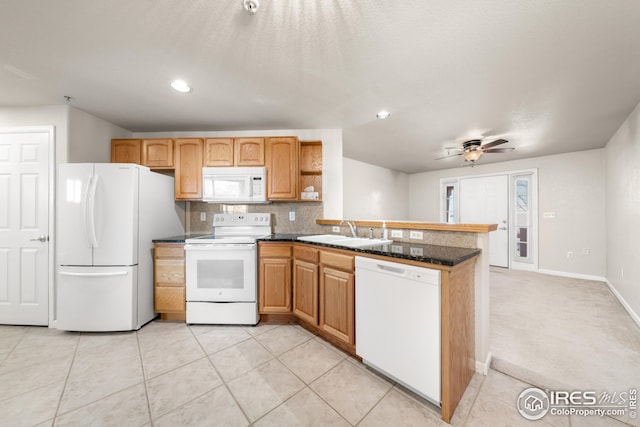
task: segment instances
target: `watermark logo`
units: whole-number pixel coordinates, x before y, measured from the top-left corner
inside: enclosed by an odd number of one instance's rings
[[[549,398],[543,390],[535,387],[525,389],[521,392],[518,398],[517,405],[518,410],[523,417],[533,421],[538,420],[545,416],[549,410]]]
[[[626,414],[630,419],[636,419],[638,415],[637,389],[633,388],[619,392],[610,392],[604,391],[599,393],[592,390],[575,390],[571,391],[561,390],[545,390],[535,387],[530,387],[521,392],[517,401],[517,409],[525,419],[534,421],[542,418],[548,414],[554,416],[566,416],[570,415],[579,416],[622,416]]]

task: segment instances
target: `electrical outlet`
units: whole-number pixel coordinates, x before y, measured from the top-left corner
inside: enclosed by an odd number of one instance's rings
[[[415,256],[422,256],[424,255],[423,250],[423,248],[411,247],[410,250],[410,255]]]
[[[391,230],[391,237],[394,238],[403,238],[403,231],[401,230]]]
[[[409,234],[410,239],[423,240],[424,233],[421,231],[410,231],[410,236]]]
[[[340,226],[332,226],[332,232],[337,233],[341,232],[340,231]]]
[[[205,220],[206,222],[206,212],[201,212],[200,215],[200,221],[204,222]]]
[[[568,251],[566,256],[567,256],[568,259],[572,259],[574,255],[573,251]]]
[[[396,245],[391,245],[391,252],[394,253],[403,254],[404,251],[402,246]]]
[[[289,221],[295,221],[295,216],[296,218],[295,211],[290,211],[289,214]]]

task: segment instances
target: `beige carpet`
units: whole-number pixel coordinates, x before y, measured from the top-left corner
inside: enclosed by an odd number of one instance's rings
[[[604,283],[491,267],[491,335],[490,350],[493,356],[492,368],[539,387],[559,390],[587,390],[621,392],[632,388],[640,388],[640,330]]]

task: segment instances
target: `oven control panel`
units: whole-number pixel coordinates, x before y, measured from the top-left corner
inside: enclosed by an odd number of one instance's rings
[[[245,213],[241,214],[229,213],[214,214],[213,225],[214,227],[219,226],[249,226],[256,225],[267,226],[271,224],[271,213]]]

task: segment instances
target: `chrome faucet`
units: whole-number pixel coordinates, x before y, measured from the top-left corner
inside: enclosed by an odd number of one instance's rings
[[[356,226],[353,220],[341,220],[340,224],[338,225],[343,225],[341,224],[345,223],[349,226],[352,236],[353,237],[357,237],[357,235],[356,230],[357,232]]]

